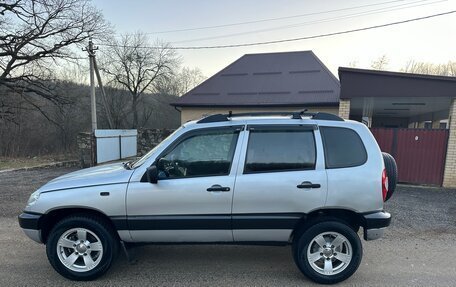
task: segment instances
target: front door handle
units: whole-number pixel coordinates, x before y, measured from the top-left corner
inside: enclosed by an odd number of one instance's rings
[[[216,184],[208,188],[207,189],[208,192],[226,192],[230,191],[230,188],[228,187],[224,187],[220,185]]]
[[[319,184],[313,184],[313,183],[309,181],[305,181],[300,184],[296,186],[298,187],[297,188],[303,189],[304,188],[319,188],[322,186]]]

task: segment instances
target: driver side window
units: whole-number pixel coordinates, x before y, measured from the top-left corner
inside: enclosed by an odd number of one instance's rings
[[[239,132],[230,128],[229,130],[223,130],[202,132],[188,137],[180,142],[169,152],[158,161],[159,179],[174,178],[227,175],[229,174]]]

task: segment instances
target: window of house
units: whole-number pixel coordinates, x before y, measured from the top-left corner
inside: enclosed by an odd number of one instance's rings
[[[364,145],[358,134],[353,130],[347,128],[331,127],[320,127],[325,153],[326,168],[341,168],[358,166],[364,164],[367,160],[367,153]]]
[[[275,128],[270,130],[262,128],[250,130],[244,173],[274,172],[313,169],[315,168],[316,154],[314,135],[312,130],[296,129],[292,128],[288,129],[279,130]]]
[[[193,177],[227,175],[229,174],[233,156],[236,145],[239,132],[231,129],[222,131],[209,131],[196,134],[185,139],[179,143],[168,153],[159,160],[158,164],[159,174],[159,178],[178,178]]]
[[[427,121],[425,122],[424,123],[424,128],[427,129],[432,129],[432,122],[431,121]]]

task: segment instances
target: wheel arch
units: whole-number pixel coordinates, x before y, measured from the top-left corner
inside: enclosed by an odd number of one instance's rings
[[[112,221],[106,214],[99,210],[87,207],[63,207],[61,208],[53,209],[43,215],[39,222],[39,227],[41,230],[41,238],[43,243],[46,244],[49,234],[53,227],[61,220],[69,216],[74,215],[80,214],[85,216],[90,215],[98,218],[102,220],[108,224],[112,229],[118,237],[114,223]]]
[[[318,209],[311,212],[305,215],[298,221],[290,235],[289,241],[293,243],[293,239],[298,232],[303,232],[308,228],[316,223],[332,218],[338,221],[341,221],[348,225],[356,232],[358,231],[360,227],[364,225],[364,217],[360,214],[352,210],[339,208],[328,208],[326,209]]]

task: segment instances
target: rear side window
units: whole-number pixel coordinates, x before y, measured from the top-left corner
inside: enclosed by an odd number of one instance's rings
[[[314,169],[315,165],[316,156],[314,135],[312,130],[296,129],[272,129],[262,128],[258,129],[250,130],[249,140],[247,150],[246,161],[244,169],[244,173],[252,173],[271,172],[301,170]]]
[[[341,168],[358,166],[364,164],[367,160],[367,153],[364,145],[358,134],[353,130],[347,128],[331,127],[320,127],[325,153],[326,168]]]

